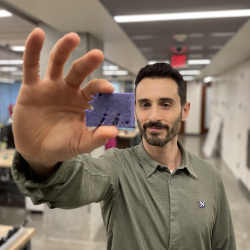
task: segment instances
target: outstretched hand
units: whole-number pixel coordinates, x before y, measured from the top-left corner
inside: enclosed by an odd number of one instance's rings
[[[23,83],[20,90],[14,112],[13,127],[14,138],[17,151],[21,153],[26,160],[45,166],[51,166],[57,163],[71,158],[81,153],[86,153],[91,151],[97,147],[103,145],[107,139],[117,136],[118,131],[116,127],[108,126],[102,126],[92,130],[86,126],[85,117],[85,110],[89,108],[88,102],[92,99],[92,96],[98,93],[112,93],[114,90],[111,84],[107,81],[103,79],[95,79],[89,82],[84,88],[80,88],[82,81],[102,63],[104,58],[102,52],[98,50],[92,50],[75,61],[66,77],[63,77],[63,73],[64,65],[73,50],[76,48],[80,41],[79,35],[72,33],[67,34],[56,43],[51,51],[47,70],[44,79],[40,79],[39,72],[39,66],[40,54],[45,37],[44,31],[37,27],[31,33],[27,39],[23,66],[24,76]]]

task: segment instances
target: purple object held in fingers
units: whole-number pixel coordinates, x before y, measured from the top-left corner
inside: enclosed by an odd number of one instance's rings
[[[86,110],[86,118],[87,126],[92,127],[102,126],[109,125],[113,125],[119,128],[134,128],[135,126],[134,112],[135,98],[133,93],[115,93],[111,94],[97,94],[92,101],[88,103],[93,107],[93,110]]]

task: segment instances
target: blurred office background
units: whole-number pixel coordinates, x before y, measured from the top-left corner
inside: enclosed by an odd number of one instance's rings
[[[34,206],[31,201],[19,193],[9,174],[9,167],[14,150],[13,139],[11,133],[11,116],[22,80],[22,57],[26,38],[33,28],[40,27],[46,31],[46,39],[41,56],[41,75],[45,72],[49,51],[56,40],[64,34],[73,31],[79,34],[81,42],[65,66],[65,73],[69,70],[71,62],[94,47],[104,51],[105,61],[83,84],[84,85],[91,77],[108,79],[114,86],[117,93],[134,92],[133,83],[138,70],[145,65],[157,62],[167,62],[180,71],[188,85],[188,99],[191,103],[191,110],[189,118],[182,126],[181,139],[188,150],[210,161],[222,175],[230,203],[238,248],[240,250],[250,250],[250,108],[249,104],[250,96],[250,0],[199,1],[195,0],[186,1],[160,0],[155,1],[143,0],[138,1],[96,0],[55,1],[0,0],[0,6],[0,167],[0,226],[18,226],[27,220],[27,226],[34,229],[33,236],[26,241],[32,243],[32,249],[73,249],[104,250],[106,241],[99,205],[93,204],[82,208],[66,211],[58,209],[50,210],[46,205]],[[138,130],[122,130],[116,140],[115,146],[121,148],[128,147],[138,142]],[[101,147],[92,152],[93,157],[97,157],[105,151],[105,147]]]

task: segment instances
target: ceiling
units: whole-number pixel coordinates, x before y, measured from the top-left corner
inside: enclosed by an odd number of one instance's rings
[[[128,36],[143,55],[149,61],[161,61],[170,60],[173,48],[186,48],[187,59],[212,59],[249,19],[247,18],[221,18],[215,19],[173,21],[149,22],[135,23],[121,23],[119,24],[122,29]],[[212,10],[245,9],[250,9],[250,0],[212,0],[208,1],[194,0],[185,1],[163,0],[155,0],[157,1],[147,0],[134,1],[128,0],[124,1],[112,0],[99,0],[112,16],[120,15],[137,14],[183,12],[205,11]],[[22,57],[22,53],[14,52],[10,50],[10,45],[23,45],[28,34],[35,26],[35,24],[20,17],[18,12],[14,11],[16,15],[12,17],[0,18],[0,59],[14,59]],[[15,73],[3,72],[0,71],[0,78],[5,77],[18,80],[18,76],[12,75]],[[207,65],[189,65],[188,68],[195,69],[203,69]],[[21,70],[21,65],[16,66]],[[1,7],[6,9],[5,4]]]
[[[22,69],[22,64],[18,63],[12,66],[17,68],[17,72],[7,72],[1,71],[1,67],[9,67],[10,65],[1,61],[2,60],[22,60],[22,53],[13,51],[9,48],[13,45],[24,45],[26,38],[31,31],[35,26],[35,25],[21,18],[16,15],[12,16],[13,17],[0,18],[0,82],[12,82],[21,79],[20,72]],[[1,10],[1,4],[0,7]]]
[[[187,59],[212,59],[249,19],[247,18],[221,18],[217,19],[187,20],[150,22],[120,23],[120,25],[148,60],[170,60],[173,53],[171,49],[175,48],[182,47],[187,49]],[[163,13],[186,12],[217,10],[242,9],[246,9],[250,8],[250,0],[221,0],[223,1],[213,0],[208,1],[200,0],[179,1],[173,0],[158,0],[154,1],[150,0],[135,1],[129,0],[125,1],[109,0],[100,0],[112,16],[122,15],[151,14]],[[205,65],[201,66],[188,66],[192,68],[202,69]]]

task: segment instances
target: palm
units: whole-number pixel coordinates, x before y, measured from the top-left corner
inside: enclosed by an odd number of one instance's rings
[[[44,80],[40,80],[37,74],[37,68],[27,69],[27,65],[32,65],[32,60],[37,60],[38,56],[29,57],[28,53],[34,50],[32,46],[35,42],[41,40],[40,48],[36,43],[38,55],[42,46],[41,30],[34,35],[34,31],[27,42],[26,54],[24,57],[24,83],[20,91],[15,109],[13,129],[17,150],[29,159],[35,156],[39,162],[48,163],[48,164],[68,159],[80,153],[89,152],[104,143],[106,139],[116,135],[117,130],[111,127],[107,128],[102,127],[95,130],[90,130],[85,123],[85,111],[88,107],[88,102],[95,93],[100,92],[112,93],[112,86],[103,80],[95,80],[90,83],[84,88],[80,90],[80,84],[85,77],[99,65],[102,60],[100,53],[95,51],[78,60],[72,68],[68,75],[64,80],[62,76],[63,65],[70,53],[77,44],[73,41],[71,47],[62,38],[55,47],[50,60],[47,74]],[[82,74],[75,73],[76,67],[82,67],[88,65],[82,70]],[[65,52],[65,56],[59,53],[63,48]],[[60,54],[61,64],[58,64],[58,59]],[[77,39],[71,34],[71,39]],[[38,65],[34,61],[33,65]]]

